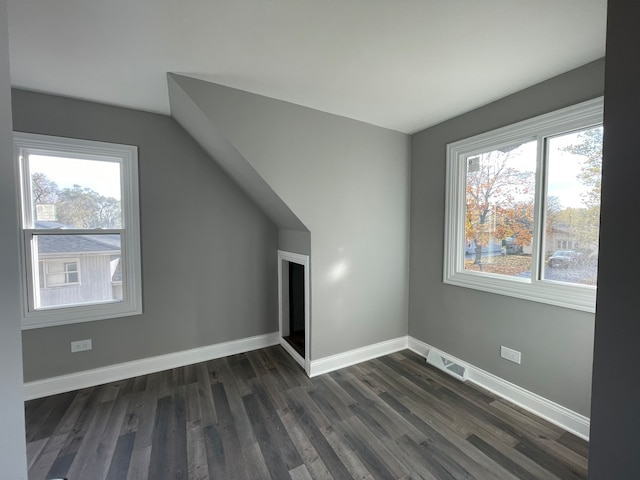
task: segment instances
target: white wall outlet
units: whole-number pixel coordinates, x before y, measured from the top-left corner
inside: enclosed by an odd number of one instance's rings
[[[501,346],[500,354],[502,358],[518,364],[521,364],[521,352],[508,348],[504,346]]]
[[[92,340],[90,339],[85,339],[87,340],[83,340],[71,342],[71,352],[74,353],[82,351],[91,350],[92,348]]]

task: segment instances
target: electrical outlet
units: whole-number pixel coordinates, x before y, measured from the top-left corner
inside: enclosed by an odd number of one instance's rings
[[[501,345],[501,349],[500,353],[501,357],[512,362],[519,364],[521,364],[521,352],[502,346]]]
[[[71,352],[73,353],[90,350],[92,349],[92,341],[91,339],[88,339],[84,340],[71,342]]]

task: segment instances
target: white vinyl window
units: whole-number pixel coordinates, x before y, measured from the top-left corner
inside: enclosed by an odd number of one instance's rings
[[[141,314],[141,283],[137,148],[131,146],[14,132],[14,150],[18,166],[21,197],[20,206],[24,311],[23,328],[27,329]]]
[[[445,283],[591,312],[595,311],[600,205],[600,186],[602,162],[603,100],[599,98],[447,145],[447,180],[444,279]]]

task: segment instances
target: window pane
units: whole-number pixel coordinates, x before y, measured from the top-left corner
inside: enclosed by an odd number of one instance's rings
[[[47,277],[47,285],[50,286],[54,286],[63,285],[67,283],[64,274],[56,273],[52,274],[48,274]]]
[[[522,144],[517,144],[494,150],[467,158],[466,184],[465,247],[465,270],[531,278],[531,247],[533,231],[536,158],[536,142],[532,141]]]
[[[44,281],[34,282],[35,308],[43,308],[61,306],[68,306],[115,301],[120,301],[124,298],[121,282],[115,285],[113,279],[113,258],[120,258],[121,244],[120,234],[73,234],[33,235],[34,250],[37,254],[35,265],[44,270]],[[34,278],[42,278],[43,272],[33,272]]]
[[[546,209],[545,242],[543,279],[586,285],[596,285],[599,227],[603,128],[601,126],[550,138],[547,143],[548,159]]]
[[[116,162],[35,155],[29,155],[28,162],[31,179],[31,191],[34,224],[34,228],[107,228],[111,229],[122,228],[120,168],[120,164]]]
[[[60,273],[64,272],[64,263],[61,261],[49,261],[51,262],[47,262],[47,273],[50,274]]]

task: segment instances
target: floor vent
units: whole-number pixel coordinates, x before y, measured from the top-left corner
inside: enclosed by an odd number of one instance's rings
[[[445,356],[433,350],[429,350],[426,360],[429,364],[462,381],[466,381],[467,377],[467,368],[464,366],[454,362]]]

